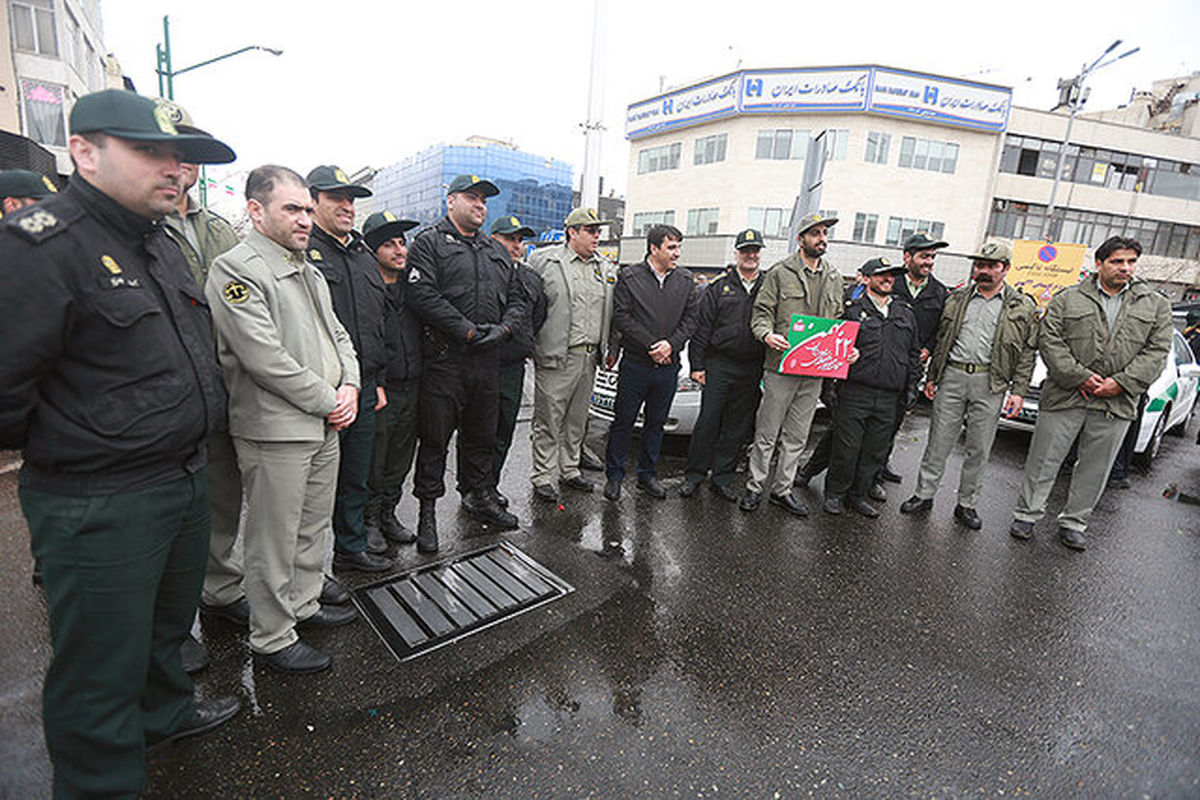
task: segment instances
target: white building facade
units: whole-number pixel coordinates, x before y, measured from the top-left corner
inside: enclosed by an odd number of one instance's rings
[[[1041,161],[1065,132],[1066,116],[1012,107],[1009,88],[877,66],[744,70],[631,104],[626,117],[626,136],[631,141],[625,230],[620,257],[623,264],[642,258],[646,228],[667,221],[685,232],[684,263],[701,268],[717,268],[731,261],[733,236],[746,227],[760,228],[768,239],[767,262],[790,249],[786,233],[805,180],[806,161],[825,161],[814,208],[839,218],[828,255],[846,275],[874,255],[894,255],[910,233],[921,229],[952,244],[939,260],[939,276],[954,284],[966,276],[966,255],[988,234],[1004,238],[1040,238],[1042,230],[1029,222],[1049,200],[1054,170],[1038,173]],[[1095,245],[1099,221],[1105,230],[1137,236],[1147,247],[1146,262],[1159,262],[1182,283],[1195,282],[1200,230],[1200,140],[1080,118],[1075,122],[1056,205],[1064,210],[1060,240]],[[1135,169],[1162,172],[1159,182],[1126,180],[1135,153],[1141,158]],[[1037,142],[1036,156],[1023,151]],[[1129,154],[1117,165],[1115,153]]]

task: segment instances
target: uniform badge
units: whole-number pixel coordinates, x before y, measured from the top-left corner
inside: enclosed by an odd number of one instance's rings
[[[249,297],[249,291],[245,284],[239,281],[229,281],[223,288],[223,295],[226,301],[231,304],[240,304],[245,302]]]
[[[419,271],[415,268],[409,268],[408,272],[409,272],[407,279],[409,283],[417,283],[420,279],[420,275]]]
[[[39,209],[24,217],[16,223],[21,229],[31,234],[38,234],[49,228],[56,226],[59,222],[57,218],[49,212]]]
[[[111,275],[120,275],[122,270],[114,258],[109,255],[105,254],[100,257],[101,263],[108,271]]]
[[[49,178],[42,174],[41,179],[47,190],[52,193],[56,193],[59,191],[55,185]]]
[[[729,293],[732,291],[731,290],[730,286],[726,285],[722,287],[722,292],[725,293]]]
[[[393,222],[397,221],[397,217],[390,211],[384,211],[383,216],[384,220],[388,222]]]
[[[339,168],[335,170],[335,178],[341,183],[346,184],[350,183],[348,177],[342,169]]]
[[[175,126],[173,119],[173,112],[166,102],[161,100],[156,103],[153,114],[155,121],[162,132],[169,135],[174,136],[178,135],[178,131]]]
[[[312,261],[317,262],[322,261],[323,257],[321,251],[315,248],[309,250],[309,257]]]

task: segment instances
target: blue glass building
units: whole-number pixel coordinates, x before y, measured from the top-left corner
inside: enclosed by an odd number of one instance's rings
[[[570,164],[524,152],[494,140],[472,138],[465,144],[438,144],[392,165],[378,170],[373,179],[373,209],[390,210],[401,216],[432,225],[445,214],[445,189],[456,175],[470,173],[490,180],[500,188],[500,195],[488,199],[488,215],[485,231],[498,216],[514,215],[538,233],[551,228],[560,228],[571,208],[573,170]]]

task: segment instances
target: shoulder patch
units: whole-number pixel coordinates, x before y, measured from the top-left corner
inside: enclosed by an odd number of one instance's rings
[[[60,223],[59,219],[51,213],[43,209],[38,209],[28,214],[22,216],[13,223],[26,233],[36,236],[50,229],[57,227]]]
[[[249,291],[246,285],[239,281],[230,281],[225,284],[222,291],[223,296],[227,303],[235,305],[243,303],[249,298]]]
[[[320,250],[316,248],[311,248],[308,254],[310,260],[316,262],[323,261],[323,256]]]
[[[410,267],[408,270],[408,275],[407,280],[409,284],[417,283],[420,279],[421,276],[419,271],[414,267]]]

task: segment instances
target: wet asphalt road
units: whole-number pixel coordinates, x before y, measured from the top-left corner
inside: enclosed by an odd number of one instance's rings
[[[504,485],[523,528],[503,536],[577,587],[565,598],[407,664],[398,664],[365,623],[305,635],[336,658],[332,671],[316,676],[281,676],[252,665],[243,634],[220,622],[200,626],[214,662],[196,681],[200,695],[239,694],[246,704],[240,717],[209,735],[182,742],[150,761],[149,797],[383,797],[882,796],[1194,797],[1200,794],[1200,509],[1157,497],[1168,480],[1200,495],[1200,448],[1189,438],[1167,438],[1161,460],[1129,490],[1107,492],[1094,517],[1086,553],[1069,552],[1056,541],[1052,518],[1041,523],[1032,542],[1015,542],[1006,532],[1028,437],[1001,432],[980,511],[985,528],[976,534],[953,524],[953,486],[943,486],[930,518],[901,517],[897,505],[910,494],[928,420],[920,412],[905,423],[894,460],[906,477],[875,522],[851,515],[797,520],[770,506],[748,515],[703,490],[690,500],[639,497],[630,478],[620,502],[573,494],[564,510],[534,506],[527,487],[527,425],[523,424]],[[0,634],[0,797],[47,797],[50,773],[39,730],[40,680],[48,658],[44,602],[30,584],[27,534],[16,503],[14,474],[0,476],[0,582],[6,599]],[[471,550],[498,538],[459,514],[449,497],[439,505],[445,555]],[[660,472],[672,487],[680,477],[683,451],[676,446]],[[399,555],[402,566],[430,562],[408,548]],[[1049,507],[1061,505],[1066,483],[1061,480]],[[816,508],[820,480],[803,495]],[[401,514],[412,521],[416,509],[406,498]],[[373,581],[351,574],[351,586]]]

